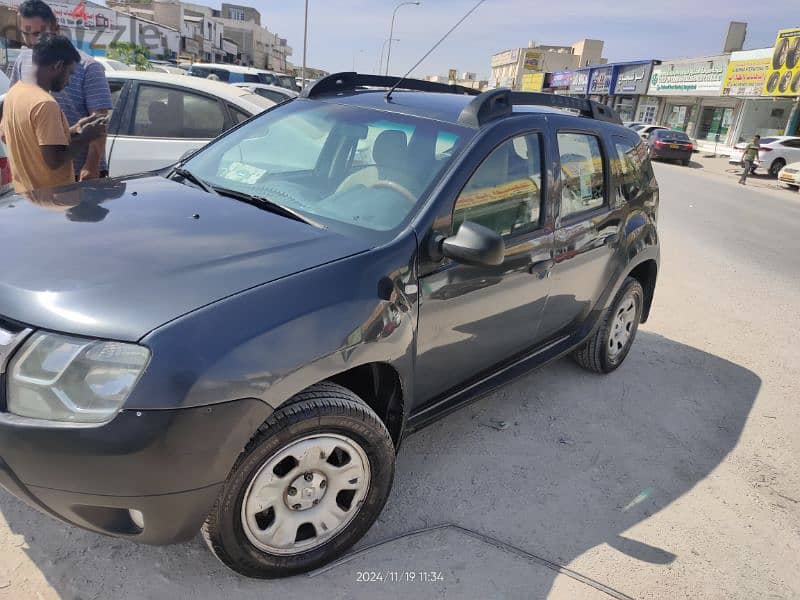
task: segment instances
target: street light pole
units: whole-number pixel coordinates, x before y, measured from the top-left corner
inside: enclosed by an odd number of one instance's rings
[[[379,64],[376,72],[379,74],[383,69],[383,63],[384,55],[386,48],[386,46],[389,40],[387,38],[382,44],[379,60]],[[397,38],[393,38],[392,42],[398,42],[401,41]]]
[[[304,32],[303,59],[302,72],[302,86],[304,89],[306,82],[307,54],[308,23],[308,0],[305,0],[305,9]]]
[[[392,41],[393,35],[393,31],[395,20],[396,15],[399,8],[406,5],[414,5],[418,6],[422,3],[419,1],[415,1],[411,2],[402,2],[397,5],[394,10],[391,22],[389,39],[388,40],[388,46],[386,66],[386,71],[385,73],[388,77],[389,71],[389,64],[391,53]]]

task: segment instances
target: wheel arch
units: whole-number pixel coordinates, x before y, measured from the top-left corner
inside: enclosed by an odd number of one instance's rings
[[[658,265],[655,259],[648,258],[640,262],[629,271],[628,276],[637,280],[641,285],[644,291],[645,295],[641,321],[643,324],[648,319],[653,299],[658,270]]]

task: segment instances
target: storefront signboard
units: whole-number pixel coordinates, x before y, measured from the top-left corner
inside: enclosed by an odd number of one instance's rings
[[[589,82],[589,94],[596,95],[607,95],[610,93],[612,80],[612,73],[613,69],[610,67],[596,68],[592,70]]]
[[[769,71],[766,77],[763,88],[763,96],[800,96],[800,28],[779,30],[774,47]]]
[[[721,96],[723,81],[727,70],[728,56],[719,56],[701,59],[682,61],[666,62],[653,68],[650,79],[649,94],[665,96],[685,95],[696,96]]]
[[[548,73],[546,80],[546,87],[551,88],[570,88],[572,81],[574,72],[570,71],[559,71],[561,72]]]
[[[590,72],[589,70],[582,70],[578,71],[574,71],[569,89],[569,94],[586,94],[588,88]]]
[[[522,75],[522,91],[535,92],[541,91],[543,87],[545,74],[543,73],[527,73]]]
[[[617,67],[617,75],[614,87],[614,95],[645,95],[647,91],[652,63],[644,64],[622,65]]]
[[[760,59],[741,60],[731,61],[729,64],[723,86],[722,94],[728,96],[760,96],[771,62],[769,58],[758,58]]]

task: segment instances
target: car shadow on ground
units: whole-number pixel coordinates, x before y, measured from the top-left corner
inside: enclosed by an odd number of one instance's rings
[[[399,452],[394,490],[383,514],[358,547],[363,551],[317,576],[266,582],[241,578],[217,564],[198,538],[183,546],[143,547],[64,526],[0,492],[0,549],[7,564],[8,591],[21,598],[42,578],[63,598],[266,598],[308,598],[324,585],[332,597],[452,597],[456,598],[545,597],[564,575],[557,568],[604,543],[635,560],[665,569],[677,559],[675,549],[636,540],[626,531],[687,493],[721,463],[737,443],[762,383],[754,373],[729,361],[647,331],[642,331],[624,367],[606,377],[586,373],[565,359],[529,375],[408,438]],[[436,570],[444,580],[416,587],[363,582],[364,571]],[[406,533],[446,522],[457,528],[435,529],[404,537]],[[32,561],[33,575],[15,565]],[[570,585],[588,586],[572,577]]]

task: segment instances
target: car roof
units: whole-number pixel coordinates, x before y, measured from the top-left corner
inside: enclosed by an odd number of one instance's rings
[[[441,121],[458,125],[462,111],[477,97],[465,94],[397,90],[392,93],[390,101],[386,100],[387,90],[366,89],[350,93],[321,96],[312,100],[317,101],[363,107]],[[571,112],[546,106],[526,105],[515,105],[512,112],[516,114],[550,114],[580,117]],[[599,124],[604,122],[589,119],[588,121]]]
[[[257,89],[263,89],[270,90],[281,93],[291,97],[295,97],[299,96],[299,92],[286,88],[275,85],[251,82],[236,82],[228,85],[239,87]]]
[[[223,82],[184,75],[179,75],[164,73],[157,73],[145,71],[114,71],[105,73],[108,79],[125,80],[132,80],[173,85],[206,93],[239,105],[245,104],[253,112],[259,112],[268,108],[264,103],[269,101],[259,96],[258,101],[253,98],[254,94],[247,89],[230,85]]]
[[[253,74],[264,73],[271,73],[270,71],[266,71],[262,69],[256,69],[256,68],[230,64],[226,63],[194,63],[190,66],[211,69],[226,70],[230,72],[241,73],[249,73]]]

